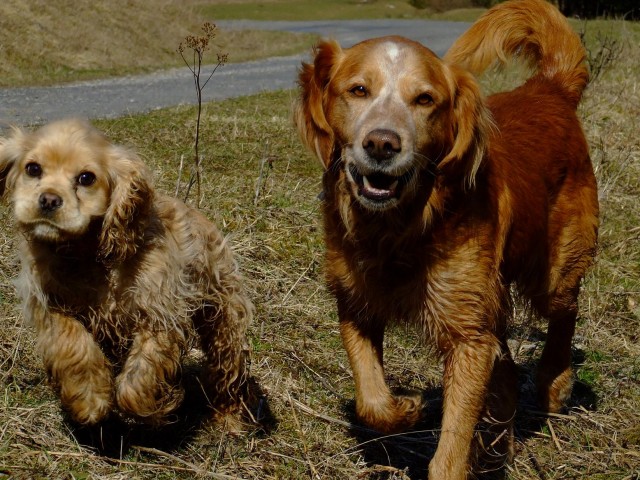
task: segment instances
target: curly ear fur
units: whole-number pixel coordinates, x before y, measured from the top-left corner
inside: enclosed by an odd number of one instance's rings
[[[486,106],[475,78],[468,72],[458,67],[449,64],[448,68],[451,74],[449,78],[454,100],[453,107],[452,131],[453,143],[450,151],[439,164],[440,170],[463,168],[467,184],[471,186],[475,183],[475,177],[486,151],[489,132],[494,126],[490,112]]]
[[[318,158],[327,169],[330,163],[334,145],[334,134],[325,116],[324,110],[325,90],[331,76],[332,69],[339,59],[342,53],[342,49],[336,41],[330,40],[319,43],[314,49],[314,64],[303,63],[299,73],[298,82],[301,92],[294,111],[294,120],[302,141]]]
[[[150,173],[145,165],[137,155],[119,146],[111,146],[109,151],[111,193],[110,204],[104,217],[100,239],[100,257],[110,263],[121,261],[135,254],[142,242],[153,197],[153,190],[149,181]]]
[[[29,137],[23,131],[16,127],[12,127],[12,136],[0,139],[0,197],[4,196],[6,191],[10,189],[13,183],[15,175],[12,174],[12,168],[16,164],[29,148],[25,143]]]

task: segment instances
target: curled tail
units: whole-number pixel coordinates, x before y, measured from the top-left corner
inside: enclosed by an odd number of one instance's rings
[[[568,98],[577,105],[588,82],[589,76],[585,58],[585,50],[578,35],[574,32],[563,15],[552,5],[544,0],[512,0],[497,5],[480,17],[450,48],[444,58],[448,63],[457,65],[470,71],[475,74],[479,74],[496,62],[504,65],[510,56],[522,58],[530,64],[538,75],[558,82],[566,92]]]

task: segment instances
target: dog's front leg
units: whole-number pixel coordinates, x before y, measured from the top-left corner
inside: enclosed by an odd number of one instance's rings
[[[46,370],[59,394],[62,405],[70,414],[73,420],[81,424],[92,425],[104,420],[110,412],[112,401],[112,388],[113,382],[110,366],[103,353],[91,334],[81,322],[67,315],[49,312],[36,321],[38,344]]]
[[[384,333],[384,326],[379,324],[363,326],[341,314],[340,325],[341,337],[349,358],[355,382],[356,394],[356,414],[361,421],[371,427],[383,433],[391,433],[406,430],[415,424],[421,417],[422,405],[421,396],[394,396],[387,385],[384,376],[382,344]]]
[[[185,340],[182,333],[176,330],[171,332],[141,330],[135,336],[123,369],[116,379],[116,399],[119,408],[125,413],[139,418],[150,423],[161,423],[165,415],[177,408],[182,401],[184,394],[180,381],[181,358],[183,354]]]
[[[458,340],[445,355],[443,386],[443,413],[441,435],[436,452],[429,466],[429,478],[436,480],[462,480],[466,478],[470,468],[470,456],[475,427],[482,413],[495,361],[500,351],[499,341],[492,335],[486,334],[477,340],[463,339]]]

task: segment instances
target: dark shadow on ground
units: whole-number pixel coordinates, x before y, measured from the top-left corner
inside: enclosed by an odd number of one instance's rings
[[[159,426],[147,425],[114,415],[97,426],[80,426],[67,419],[72,434],[80,445],[93,451],[102,456],[117,459],[121,459],[127,455],[133,447],[141,447],[145,449],[154,449],[169,453],[177,451],[192,442],[200,430],[211,423],[212,412],[208,405],[208,401],[203,391],[196,372],[186,372],[183,381],[185,396],[183,403],[168,419],[166,424]],[[267,435],[277,426],[277,422],[270,409],[266,395],[254,379],[248,379],[249,414],[243,416],[248,431],[257,436]]]
[[[378,480],[393,478],[398,478],[398,472],[389,471],[382,468],[376,473],[376,466],[391,467],[395,470],[402,470],[409,478],[426,479],[428,464],[435,451],[439,433],[442,389],[438,387],[423,391],[423,403],[425,407],[423,419],[410,431],[395,435],[383,435],[373,430],[368,429],[359,423],[355,414],[355,401],[349,401],[344,407],[345,416],[354,426],[350,429],[350,433],[356,440],[366,462],[371,468],[373,472],[368,478]]]

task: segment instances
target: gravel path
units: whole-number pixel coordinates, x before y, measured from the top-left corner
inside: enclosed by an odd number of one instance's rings
[[[39,124],[59,118],[74,116],[93,118],[113,118],[183,104],[195,104],[196,100],[191,73],[185,67],[143,75],[68,84],[58,86],[0,89],[0,123],[22,125]],[[412,20],[355,20],[357,21],[296,22],[218,21],[217,26],[222,29],[256,29],[314,33],[337,39],[344,47],[349,46],[367,38],[398,34],[419,41],[441,56],[450,44],[468,27],[468,23]],[[301,61],[310,59],[307,53],[295,56],[271,58],[252,62],[225,65],[218,69],[203,93],[203,101],[224,99],[263,92],[291,88],[295,86],[296,73]]]

